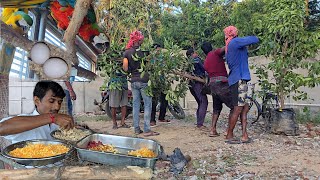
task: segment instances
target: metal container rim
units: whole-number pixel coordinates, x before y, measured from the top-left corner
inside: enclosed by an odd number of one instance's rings
[[[17,160],[35,160],[39,161],[42,160],[48,160],[65,156],[66,154],[70,153],[73,148],[73,146],[66,143],[62,141],[58,140],[54,140],[38,139],[33,139],[35,140],[30,140],[22,141],[9,145],[4,148],[2,152],[2,155],[7,158]],[[68,147],[70,149],[65,153],[64,153],[57,155],[48,157],[40,158],[24,158],[14,157],[10,155],[7,153],[10,146],[11,147],[19,144],[23,144],[23,143],[27,144],[29,142],[57,142]]]

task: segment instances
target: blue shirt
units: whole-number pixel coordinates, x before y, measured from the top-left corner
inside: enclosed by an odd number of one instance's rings
[[[193,73],[197,76],[198,76],[202,77],[205,76],[205,70],[203,66],[203,64],[200,58],[201,57],[195,57],[194,59],[193,66],[194,64],[194,69]]]
[[[248,53],[246,45],[247,46],[253,44],[259,43],[259,39],[255,36],[247,36],[245,37],[237,37],[231,40],[231,41],[228,46],[228,50],[226,56],[228,66],[230,71],[229,74],[228,81],[230,86],[236,83],[240,80],[245,80],[250,81],[251,79],[249,68],[248,59]]]

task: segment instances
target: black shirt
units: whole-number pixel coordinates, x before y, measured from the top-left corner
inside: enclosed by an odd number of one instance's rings
[[[141,58],[145,57],[147,54],[147,53],[142,51],[137,47],[133,47],[129,49],[127,49],[124,53],[124,58],[127,58],[128,60],[128,72],[131,73],[132,77],[131,78],[131,82],[140,82],[147,83],[149,79],[149,74],[146,72],[142,78],[140,77],[141,73],[137,70],[140,69],[141,62]]]

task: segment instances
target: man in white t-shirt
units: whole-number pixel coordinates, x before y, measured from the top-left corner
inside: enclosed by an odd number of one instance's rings
[[[12,143],[28,140],[37,139],[51,139],[50,133],[55,130],[60,126],[60,128],[67,129],[73,128],[74,124],[72,117],[68,115],[58,113],[61,107],[61,104],[65,95],[63,88],[57,83],[53,81],[41,81],[37,83],[33,92],[33,98],[35,106],[35,110],[32,114],[15,116],[3,119],[0,122],[0,136],[1,136]]]

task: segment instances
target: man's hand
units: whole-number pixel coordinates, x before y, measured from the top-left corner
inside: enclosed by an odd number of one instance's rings
[[[55,122],[55,124],[60,125],[58,126],[62,129],[66,129],[68,130],[74,127],[74,122],[71,116],[64,114],[54,114]]]
[[[128,60],[129,59],[125,58],[123,60],[123,69],[124,71],[128,71]]]
[[[69,91],[71,99],[74,100],[76,100],[77,97],[74,91],[72,90],[70,91]]]

